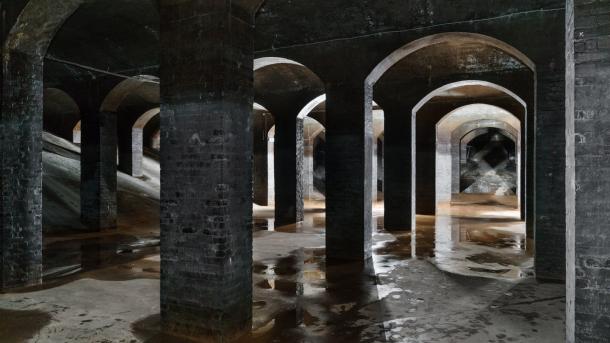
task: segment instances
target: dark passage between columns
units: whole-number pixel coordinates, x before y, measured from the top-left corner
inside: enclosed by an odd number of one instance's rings
[[[384,148],[384,203],[385,207],[384,220],[384,225],[387,230],[412,230],[412,210],[411,187],[412,178],[411,167],[411,160],[412,156],[411,145],[411,115],[410,110],[413,106],[391,106],[382,104],[385,113]]]
[[[227,341],[251,329],[252,305],[252,146],[251,115],[253,103],[253,29],[246,19],[237,17],[229,1],[186,0],[182,1],[165,1],[160,4],[161,26],[161,181],[161,313],[163,330],[180,335],[206,337],[216,341]]]
[[[566,90],[567,102],[567,168],[566,172],[567,212],[566,222],[567,226],[567,311],[566,316],[567,342],[607,342],[610,336],[610,245],[608,221],[610,210],[608,198],[610,191],[610,163],[608,145],[610,126],[610,88],[607,83],[610,78],[610,36],[608,29],[610,22],[608,11],[610,1],[600,1],[568,0],[566,9],[568,21]]]
[[[326,237],[327,260],[364,260],[371,257],[372,223],[372,143],[373,137],[371,108],[373,99],[365,99],[369,110],[365,111],[364,81],[350,84],[333,84],[327,87],[327,121],[326,202],[327,206]]]

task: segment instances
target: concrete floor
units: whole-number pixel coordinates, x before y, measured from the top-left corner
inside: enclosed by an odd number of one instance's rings
[[[555,284],[540,284],[519,269],[529,269],[532,260],[524,250],[515,248],[524,240],[513,226],[503,232],[503,226],[485,229],[488,220],[452,216],[451,237],[470,237],[466,240],[441,243],[441,250],[431,247],[430,231],[435,231],[428,218],[419,218],[418,240],[422,245],[413,259],[409,232],[389,233],[379,229],[375,234],[375,254],[372,260],[360,265],[325,266],[324,259],[323,213],[310,205],[306,223],[279,228],[260,226],[268,209],[257,209],[258,221],[254,236],[254,319],[252,336],[242,342],[557,342],[564,341],[564,286]],[[0,295],[0,342],[187,342],[159,334],[159,266],[158,243],[154,237],[142,238],[124,232],[95,238],[60,240],[64,244],[58,247],[56,240],[45,249],[45,258],[53,263],[55,271],[62,264],[67,265],[63,274],[47,274],[46,284],[38,289]]]
[[[302,224],[274,228],[271,208],[255,207],[253,279],[254,293],[252,334],[241,342],[521,342],[564,342],[564,321],[565,293],[563,284],[538,284],[532,277],[533,258],[527,250],[524,225],[518,220],[513,199],[471,196],[457,198],[447,214],[436,218],[418,216],[415,241],[410,232],[387,232],[383,230],[382,203],[373,211],[379,225],[374,235],[374,257],[363,264],[331,265],[325,264],[323,203],[308,202],[306,219]],[[0,343],[31,342],[189,342],[182,339],[164,336],[159,331],[159,260],[158,217],[151,214],[158,203],[158,182],[153,175],[145,181],[122,178],[119,198],[129,210],[121,213],[119,231],[94,234],[63,233],[52,230],[44,236],[44,282],[42,286],[0,295]],[[139,186],[142,182],[153,183],[148,187]],[[139,206],[145,215],[136,216]],[[47,157],[45,163],[55,163]],[[155,173],[154,165],[148,172]]]

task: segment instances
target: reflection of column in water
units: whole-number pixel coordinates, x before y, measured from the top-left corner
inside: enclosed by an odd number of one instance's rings
[[[295,253],[296,261],[295,265],[297,272],[295,276],[296,290],[295,295],[296,299],[295,304],[295,322],[297,326],[302,325],[304,316],[303,310],[304,296],[304,270],[305,266],[304,262],[305,258],[304,249],[300,247]]]
[[[411,229],[411,258],[413,259],[417,259],[417,250],[416,252],[417,243],[416,245],[417,239],[417,234],[416,215],[414,214],[412,215],[411,224],[412,222]],[[414,202],[411,203],[414,204]]]

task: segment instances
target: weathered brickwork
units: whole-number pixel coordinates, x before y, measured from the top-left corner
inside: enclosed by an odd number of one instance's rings
[[[68,0],[51,7],[44,0],[28,1],[16,0],[2,6],[2,71],[2,102],[0,116],[0,168],[1,172],[0,191],[0,289],[10,288],[41,283],[42,277],[42,160],[43,58],[55,32],[83,0]],[[12,50],[4,50],[8,46]]]
[[[610,336],[610,243],[607,224],[610,207],[608,196],[610,189],[610,168],[608,144],[610,125],[610,88],[608,84],[610,77],[610,1],[605,0],[599,1],[569,0],[567,4],[567,52],[568,70],[566,78],[567,102],[567,136],[570,143],[567,148],[568,164],[567,197],[568,253],[567,296],[567,313],[566,318],[568,342],[607,342]]]
[[[0,289],[39,284],[42,280],[42,106],[43,85],[42,80],[42,62],[40,58],[18,53],[4,54],[2,106],[0,130],[2,138],[0,149],[1,182],[0,231]]]
[[[164,330],[181,335],[209,337],[211,341],[227,341],[251,329],[252,301],[252,138],[251,124],[253,76],[252,26],[241,18],[236,17],[228,1],[190,1],[161,2],[161,45],[170,48],[162,49],[161,64],[161,212],[161,317]]]
[[[355,82],[347,84],[334,84],[327,87],[327,119],[326,144],[327,149],[326,172],[326,209],[327,213],[326,228],[326,255],[328,260],[364,260],[371,256],[372,224],[372,146],[373,142],[372,116],[365,111],[363,104],[372,104],[372,99],[365,99],[363,87],[353,87],[361,84]]]

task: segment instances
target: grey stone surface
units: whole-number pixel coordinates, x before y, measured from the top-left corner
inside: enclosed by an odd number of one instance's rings
[[[4,55],[3,63],[2,106],[0,126],[1,145],[0,150],[1,183],[0,198],[0,289],[37,284],[42,281],[42,113],[43,95],[42,77],[42,59],[17,52]]]
[[[608,84],[610,77],[610,35],[607,30],[610,20],[607,14],[610,5],[609,1],[577,1],[567,1],[567,54],[568,72],[566,77],[567,137],[570,141],[566,150],[568,158],[566,188],[568,195],[566,200],[568,241],[567,250],[567,342],[607,342],[610,336],[610,245],[607,222],[610,205],[607,198],[610,187],[608,172],[609,168],[607,143],[610,120],[608,114],[610,94]]]
[[[193,0],[176,2],[163,2],[160,7],[161,21],[161,45],[172,48],[162,49],[161,62],[161,98],[161,318],[164,330],[181,335],[207,337],[211,340],[228,340],[250,330],[252,311],[251,265],[252,257],[252,133],[253,81],[252,26],[237,14],[229,2],[215,2],[214,6],[207,6],[208,2]]]

